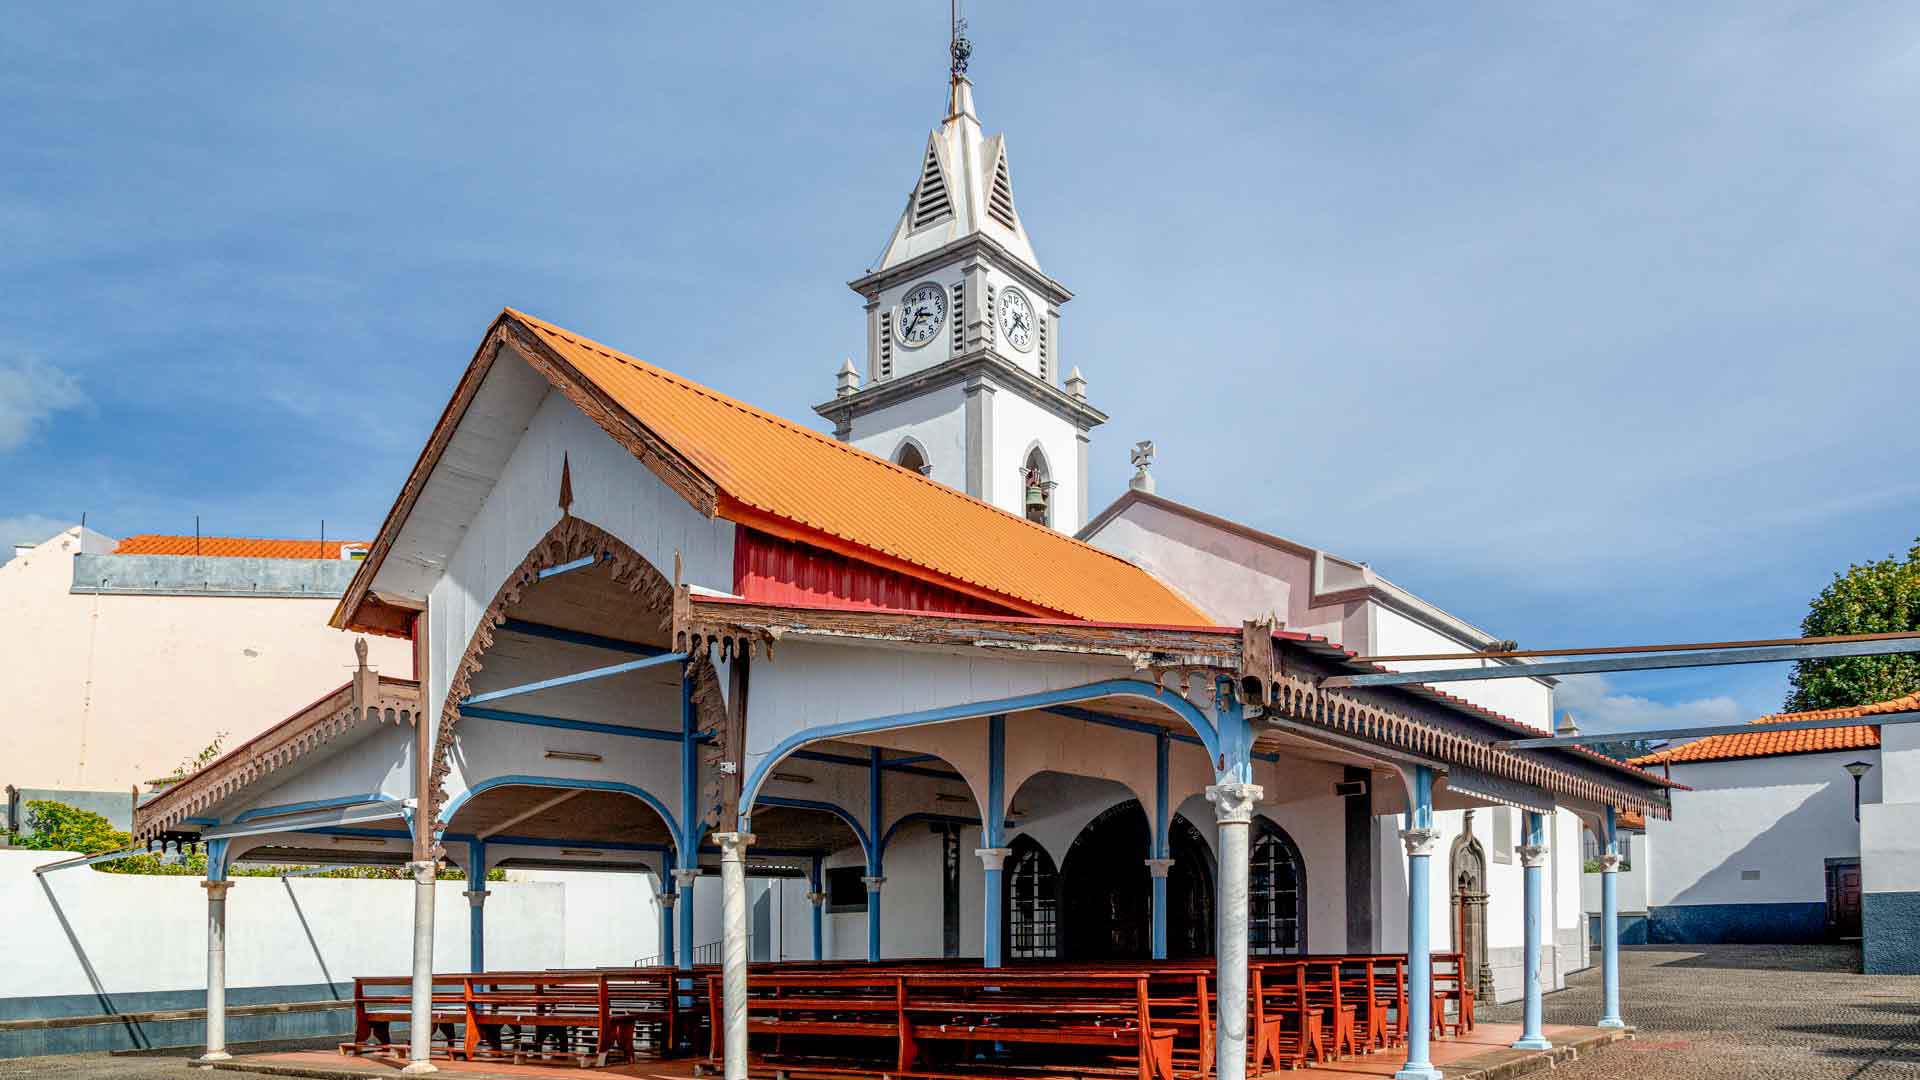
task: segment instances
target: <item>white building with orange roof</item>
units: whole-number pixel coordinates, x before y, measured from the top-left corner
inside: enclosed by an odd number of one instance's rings
[[[122,829],[130,825],[132,790],[168,775],[218,739],[232,746],[344,681],[355,661],[350,636],[325,625],[325,615],[351,577],[366,546],[335,541],[141,535],[118,540],[77,525],[35,545],[22,545],[0,569],[0,609],[10,647],[0,650],[0,678],[8,688],[9,715],[34,721],[8,723],[8,751],[0,780],[10,788],[10,827],[19,828],[22,802],[42,795],[104,813]],[[410,652],[401,643],[375,641],[372,662],[391,674],[410,675]]]
[[[1725,942],[1788,943],[1863,938],[1867,971],[1920,973],[1920,864],[1912,837],[1920,791],[1912,725],[1875,725],[1874,717],[1920,710],[1920,693],[1871,705],[1765,716],[1752,721],[1752,730],[1708,736],[1635,759],[1634,764],[1668,773],[1675,782],[1672,820],[1650,820],[1632,854],[1633,876],[1644,891],[1645,941],[1652,944]],[[1855,720],[1858,725],[1780,730],[1782,723]]]

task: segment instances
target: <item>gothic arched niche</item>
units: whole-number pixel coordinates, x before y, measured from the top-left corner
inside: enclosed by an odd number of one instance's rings
[[[1487,922],[1488,895],[1484,849],[1472,833],[1474,814],[1469,810],[1465,816],[1464,830],[1452,846],[1450,864],[1451,923],[1453,950],[1461,955],[1464,972],[1470,976],[1477,992],[1491,1001],[1493,992],[1491,967],[1488,961]]]
[[[915,440],[909,438],[902,441],[894,456],[894,463],[902,467],[923,475],[930,475],[931,464],[924,450]]]
[[[1051,470],[1044,451],[1037,441],[1030,446],[1022,464],[1023,512],[1026,517],[1041,524],[1050,524],[1052,517],[1051,499],[1055,484],[1051,477]]]

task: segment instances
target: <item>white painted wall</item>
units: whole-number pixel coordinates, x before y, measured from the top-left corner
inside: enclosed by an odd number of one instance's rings
[[[77,526],[0,565],[0,640],[34,646],[0,649],[0,679],[8,688],[9,712],[35,722],[11,724],[1,781],[21,787],[121,791],[168,773],[225,733],[225,746],[235,746],[348,681],[355,662],[351,636],[326,626],[333,599],[72,595],[73,558],[83,547]],[[411,657],[407,642],[370,636],[370,664],[391,676],[410,677]],[[89,552],[98,552],[106,538],[92,532]]]
[[[1131,561],[1168,583],[1220,625],[1234,625],[1244,620],[1275,615],[1284,621],[1286,628],[1342,640],[1340,612],[1331,610],[1310,611],[1310,560],[1303,555],[1283,552],[1238,533],[1220,529],[1147,503],[1136,503],[1104,525],[1089,541],[1097,546]]]
[[[1050,467],[1050,478],[1058,484],[1049,499],[1050,525],[1058,530],[1072,535],[1083,525],[1078,512],[1084,478],[1079,473],[1077,431],[1074,425],[1038,405],[1011,388],[1004,387],[991,396],[992,422],[992,444],[989,460],[992,473],[992,502],[1009,512],[1024,517],[1024,488],[1020,481],[1029,449],[1037,443],[1041,447]]]
[[[539,870],[511,871],[509,877],[525,879],[528,885],[491,882],[486,919],[488,967],[500,969],[504,963],[494,957],[495,907],[507,895],[498,890],[532,888],[532,883],[549,883],[560,886],[563,907],[564,941],[561,965],[568,967],[625,966],[660,952],[658,882],[653,874]],[[451,926],[436,923],[436,937],[449,933],[466,940],[460,933],[469,925],[463,919]],[[507,934],[517,933],[508,914]]]
[[[1480,706],[1540,728],[1552,728],[1552,688],[1538,680],[1527,678],[1502,679],[1444,684],[1448,692]],[[1397,655],[1472,651],[1472,647],[1384,605],[1371,604],[1372,637],[1363,648],[1376,655]],[[1462,666],[1457,660],[1399,662],[1383,665],[1394,670],[1417,671]],[[1479,661],[1484,667],[1492,661]]]
[[[1674,789],[1672,821],[1648,820],[1647,903],[1653,907],[1681,904],[1727,904],[1825,901],[1825,859],[1860,856],[1860,830],[1853,818],[1853,781],[1842,766],[1855,759],[1874,760],[1875,751],[1838,752],[1673,765],[1673,780],[1692,790]],[[1862,784],[1863,802],[1878,801],[1881,769],[1874,769]],[[1758,871],[1758,880],[1744,880],[1742,871]]]
[[[892,461],[903,439],[910,435],[921,444],[932,470],[929,478],[963,491],[966,483],[966,436],[965,395],[961,385],[953,384],[857,417],[853,423],[851,445]],[[945,348],[944,343],[934,342],[926,349]]]
[[[65,857],[56,852],[0,850],[0,911],[6,912],[6,962],[0,965],[0,997],[139,992],[204,988],[206,895],[198,878],[105,874],[89,868],[67,869],[36,878],[30,869]],[[238,878],[227,895],[227,966],[229,987],[346,982],[358,975],[405,974],[409,968],[413,885],[406,881]],[[496,968],[540,969],[564,964],[565,887],[560,884],[495,882],[487,911],[488,962]],[[437,887],[435,968],[463,972],[469,964],[465,883],[445,880]]]
[[[1920,893],[1920,725],[1882,725],[1880,750],[1875,755],[1861,754],[1862,760],[1878,760],[1879,765],[1863,783],[1860,831],[1863,893]]]
[[[733,526],[727,520],[704,518],[560,395],[549,390],[429,596],[430,684],[426,698],[428,715],[438,715],[447,693],[452,665],[463,655],[482,614],[508,576],[561,517],[557,502],[563,463],[568,465],[573,495],[572,514],[603,529],[627,543],[667,579],[672,581],[676,552],[683,559],[682,581],[725,591],[732,586]],[[519,363],[503,357],[495,369]]]

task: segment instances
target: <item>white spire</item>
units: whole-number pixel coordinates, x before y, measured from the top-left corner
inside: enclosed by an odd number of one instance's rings
[[[907,206],[873,271],[885,270],[977,233],[987,235],[1037,271],[1038,261],[1014,203],[1010,168],[1003,136],[984,137],[974,104],[972,84],[965,74],[972,44],[964,37],[965,21],[956,17],[947,114],[940,128],[930,133]]]

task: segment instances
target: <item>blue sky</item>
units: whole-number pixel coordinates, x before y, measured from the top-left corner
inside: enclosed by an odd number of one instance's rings
[[[1786,635],[1835,568],[1905,549],[1920,528],[1913,370],[1920,333],[1920,9],[1910,4],[1140,5],[974,1],[974,80],[986,129],[1007,132],[1020,207],[1047,270],[1075,290],[1060,344],[1113,422],[1095,434],[1094,504],[1120,492],[1133,440],[1156,439],[1161,493],[1362,560],[1462,616],[1533,646]],[[0,47],[0,249],[0,540],[32,539],[82,515],[103,531],[274,535],[371,535],[491,316],[511,303],[803,421],[863,338],[860,300],[845,287],[881,250],[944,102],[945,3],[885,5],[33,5],[12,11]],[[1778,705],[1785,671],[1761,668],[1570,683],[1560,700],[1600,724],[1737,719]]]

